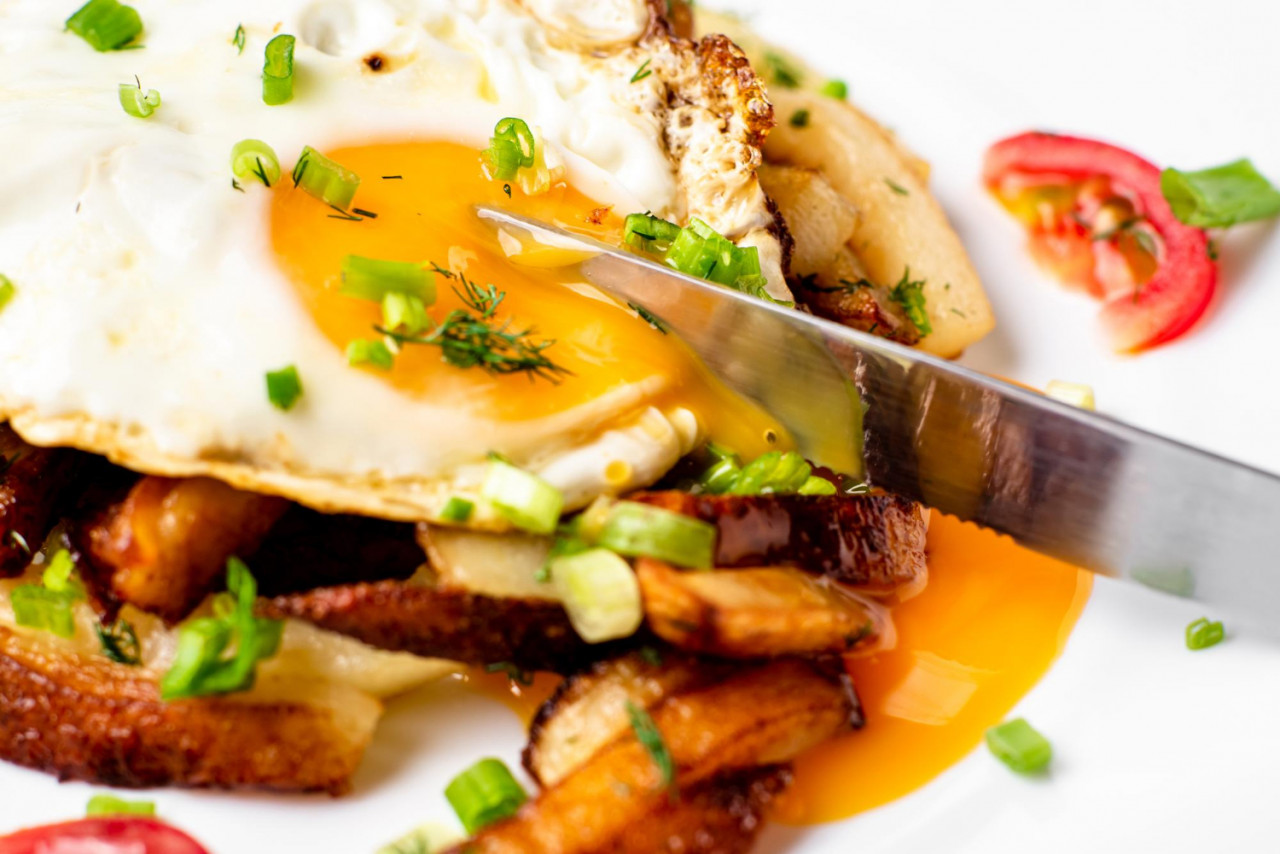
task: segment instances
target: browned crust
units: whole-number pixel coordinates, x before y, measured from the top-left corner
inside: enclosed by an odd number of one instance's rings
[[[919,577],[925,572],[926,510],[919,504],[890,494],[817,496],[783,495],[745,496],[696,495],[677,491],[638,493],[630,498],[714,523],[718,528],[717,567],[770,566],[792,566],[824,575],[851,586],[886,592]]]
[[[791,280],[790,284],[798,302],[806,306],[816,315],[867,333],[910,346],[920,342],[920,332],[900,309],[893,306],[887,297],[891,288],[871,283],[860,286],[853,286],[819,276],[809,276]]]
[[[762,83],[753,70],[744,52],[725,35],[711,34],[695,44],[704,79],[710,88],[722,94],[727,109],[736,108],[746,127],[747,133],[746,142],[759,152],[774,124],[774,109],[766,94]],[[727,121],[730,115],[721,116]],[[761,155],[755,165],[759,165]]]
[[[218,699],[161,702],[154,679],[142,671],[58,650],[33,638],[0,627],[0,758],[59,777],[109,786],[135,788],[162,786],[233,788],[251,787],[285,791],[345,792],[371,732],[361,735],[339,727],[328,709],[289,702],[258,703]]]
[[[459,590],[444,590],[394,580],[324,588],[276,597],[264,603],[263,612],[272,617],[293,617],[354,638],[378,648],[474,664],[509,662],[524,669],[567,672],[616,648],[609,645],[589,645],[575,633],[562,606],[555,601],[492,597]]]
[[[76,451],[58,448],[40,448],[27,444],[6,424],[0,424],[0,577],[11,577],[21,574],[30,562],[31,552],[40,548],[56,520],[56,513],[67,489],[90,460],[88,456]]]

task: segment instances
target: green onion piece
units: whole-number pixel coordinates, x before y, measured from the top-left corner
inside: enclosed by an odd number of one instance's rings
[[[482,490],[482,496],[493,505],[501,515],[517,527],[538,534],[550,534],[555,531],[563,508],[564,498],[559,490],[542,479],[500,460],[492,459]]]
[[[66,593],[50,590],[40,585],[26,584],[14,588],[9,596],[16,623],[21,626],[48,631],[62,638],[74,638],[76,627],[73,610],[74,598]]]
[[[464,523],[470,520],[475,508],[474,502],[455,496],[450,498],[441,511],[439,518],[443,521],[458,523]]]
[[[628,215],[625,220],[624,233],[624,241],[629,245],[646,251],[658,253],[666,252],[679,235],[681,230],[676,224],[652,215],[636,213]]]
[[[718,460],[700,475],[699,482],[705,491],[715,494],[721,494],[727,492],[738,479],[741,469],[737,461],[731,458],[723,458]]]
[[[393,842],[387,844],[377,850],[374,854],[431,854],[449,849],[461,841],[456,831],[433,824],[426,824],[412,830]]]
[[[303,390],[299,375],[295,366],[291,365],[265,374],[268,398],[271,403],[282,411],[290,411],[302,396]]]
[[[676,783],[676,770],[673,758],[661,732],[647,710],[628,700],[626,705],[629,721],[637,739],[649,754],[659,773],[662,788],[673,791]]]
[[[1221,642],[1225,636],[1224,624],[1220,621],[1211,621],[1206,618],[1201,618],[1188,625],[1186,629],[1186,645],[1189,650],[1201,650],[1215,645]]]
[[[1186,172],[1170,168],[1161,172],[1161,190],[1177,218],[1186,224],[1202,228],[1227,227],[1238,223],[1269,218],[1280,214],[1280,192],[1246,158],[1220,166],[1200,171]]]
[[[16,295],[17,289],[11,279],[0,273],[0,311],[2,311],[12,300]]]
[[[172,666],[160,680],[161,697],[165,700],[239,692],[253,687],[258,662],[274,655],[278,650],[283,629],[283,621],[258,618],[253,614],[257,593],[256,582],[245,564],[234,557],[227,561],[227,585],[235,610],[218,616],[198,618],[188,622],[179,629],[177,649]],[[225,654],[233,642],[235,651],[229,657]]]
[[[503,762],[493,757],[481,760],[454,778],[445,789],[445,795],[469,835],[489,825],[513,815],[527,799],[526,793]]]
[[[901,305],[904,311],[908,317],[922,335],[927,335],[931,333],[932,329],[926,305],[926,300],[923,292],[924,280],[910,281],[910,268],[904,268],[904,275],[891,291],[889,295],[890,300]]]
[[[494,138],[515,142],[520,152],[520,167],[525,168],[532,167],[535,163],[535,138],[527,123],[521,119],[508,117],[499,121],[494,130]]]
[[[292,172],[293,184],[316,198],[339,209],[346,210],[353,199],[360,182],[359,176],[332,160],[321,154],[309,146],[305,146]]]
[[[754,495],[776,493],[788,494],[798,492],[811,476],[811,466],[799,453],[772,451],[765,453],[745,466],[734,483],[726,492],[736,495]]]
[[[614,499],[607,496],[598,496],[590,505],[573,519],[567,530],[560,532],[570,534],[587,543],[592,543],[596,542],[608,521],[615,503]]]
[[[985,736],[987,744],[992,753],[1013,770],[1025,774],[1036,773],[1046,768],[1052,759],[1052,747],[1048,740],[1038,732],[1023,718],[1018,718],[987,729]]]
[[[387,295],[394,293],[416,297],[422,307],[433,302],[436,296],[434,276],[420,263],[382,260],[347,254],[342,261],[340,293],[344,295],[375,302],[383,302]],[[406,313],[410,313],[411,307],[406,304],[393,307]],[[388,320],[388,329],[400,324],[393,324]],[[387,306],[384,302],[384,319]]]
[[[358,339],[350,342],[346,349],[347,362],[351,366],[368,365],[386,371],[391,370],[394,365],[394,354],[384,341],[375,339]]]
[[[265,49],[263,76],[263,101],[268,105],[279,105],[289,102],[293,97],[295,36],[282,34],[274,37],[267,45]]]
[[[819,91],[823,95],[840,100],[845,100],[848,96],[848,86],[845,81],[837,79],[832,79],[825,83]]]
[[[801,495],[834,495],[837,491],[836,485],[830,481],[823,478],[810,475],[796,492]]]
[[[559,558],[551,562],[551,574],[573,627],[584,641],[593,644],[631,636],[638,630],[644,619],[641,591],[634,572],[628,562],[611,551],[603,549],[593,549],[571,556]]]
[[[59,549],[49,561],[42,574],[42,584],[46,589],[59,593],[68,593],[83,595],[83,590],[72,577],[75,567],[74,562],[69,552],[65,549]]]
[[[527,123],[520,119],[508,117],[499,121],[496,126],[488,148],[485,153],[495,179],[503,181],[510,181],[516,178],[519,168],[532,168],[535,164],[536,145],[534,136]]]
[[[268,188],[277,183],[281,175],[281,167],[275,151],[265,142],[255,139],[244,139],[234,145],[231,152],[231,166],[234,176],[243,180],[257,179]]]
[[[741,463],[738,454],[730,449],[718,444],[714,442],[708,442],[704,447],[705,452],[715,460],[730,459],[737,463]]]
[[[716,526],[691,517],[640,503],[623,501],[615,505],[598,539],[599,547],[627,556],[647,556],[679,566],[693,568],[708,568],[713,565],[717,533]]]
[[[121,815],[133,815],[154,816],[157,808],[153,801],[134,801],[124,800],[111,795],[101,794],[91,797],[87,805],[86,817]]]
[[[116,0],[90,0],[66,20],[66,28],[82,38],[96,50],[102,52],[119,49],[137,37],[143,30],[141,18],[134,8],[121,4]]]
[[[157,90],[151,89],[144,92],[140,85],[128,84],[120,84],[118,88],[119,102],[126,113],[137,118],[146,118],[152,115],[161,103],[161,96]]]
[[[423,300],[417,296],[399,291],[387,291],[382,298],[382,311],[384,328],[411,336],[419,334],[431,326]]]
[[[772,82],[776,83],[781,87],[791,89],[797,88],[801,85],[803,78],[803,72],[792,64],[788,58],[776,52],[771,51],[764,54],[764,63]]]

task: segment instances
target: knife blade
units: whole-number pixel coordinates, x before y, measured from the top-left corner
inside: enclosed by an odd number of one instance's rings
[[[932,356],[823,319],[679,273],[643,257],[539,221],[493,208],[478,208],[479,217],[508,232],[525,233],[538,243],[581,251],[583,279],[620,301],[642,309],[683,340],[726,385],[769,411],[789,431],[798,449],[813,461],[947,513],[1006,534],[1026,547],[1092,570],[1201,601],[1261,630],[1280,636],[1280,572],[1276,567],[1276,526],[1280,521],[1280,477],[1079,408]]]

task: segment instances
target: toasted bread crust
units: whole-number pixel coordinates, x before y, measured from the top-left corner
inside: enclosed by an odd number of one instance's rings
[[[344,793],[372,731],[360,733],[339,725],[329,709],[299,703],[204,699],[166,703],[160,700],[154,677],[148,672],[60,650],[40,639],[0,627],[0,758],[67,779],[128,788],[163,786],[264,789]]]

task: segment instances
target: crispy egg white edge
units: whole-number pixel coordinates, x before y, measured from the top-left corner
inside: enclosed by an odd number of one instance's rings
[[[0,267],[18,284],[19,296],[0,316],[0,410],[33,443],[77,445],[143,471],[174,475],[210,474],[245,488],[283,493],[319,508],[406,519],[431,518],[450,496],[477,493],[486,452],[497,448],[565,490],[569,507],[652,482],[701,439],[697,418],[687,410],[657,411],[646,403],[662,391],[659,377],[549,418],[503,424],[402,395],[356,369],[317,331],[270,254],[267,193],[231,191],[228,159],[231,143],[247,136],[271,141],[287,169],[303,144],[324,147],[381,139],[447,138],[482,147],[496,119],[508,114],[535,116],[538,128],[563,154],[575,186],[623,209],[650,209],[680,219],[700,214],[727,233],[752,236],[771,221],[753,173],[733,198],[720,174],[705,200],[684,186],[660,144],[670,113],[647,109],[665,78],[683,77],[696,96],[710,98],[667,41],[594,57],[549,46],[595,27],[614,42],[635,39],[642,2],[619,2],[613,19],[578,3],[534,3],[543,25],[510,2],[401,3],[361,0],[276,3],[265,19],[257,2],[150,3],[142,7],[145,49],[99,54],[63,29],[62,12],[39,0],[13,0],[0,8],[0,76],[8,82],[0,101],[0,157],[12,167],[0,179]],[[261,104],[261,51],[280,22],[279,31],[299,33],[296,101],[275,109]],[[266,400],[262,374],[296,363],[307,391],[297,410],[280,414]],[[122,113],[115,86],[136,76],[164,97],[162,109],[145,122]],[[657,50],[663,75],[629,84],[636,57]],[[373,49],[389,57],[391,73],[369,74],[359,59]],[[466,91],[497,93],[498,104],[456,97]],[[230,43],[240,23],[248,35],[243,56]],[[602,430],[626,412],[637,413],[630,423]],[[572,22],[568,34],[558,30],[557,8]],[[707,158],[714,134],[693,147]],[[477,526],[501,524],[482,509]],[[729,157],[743,160],[740,141]]]

